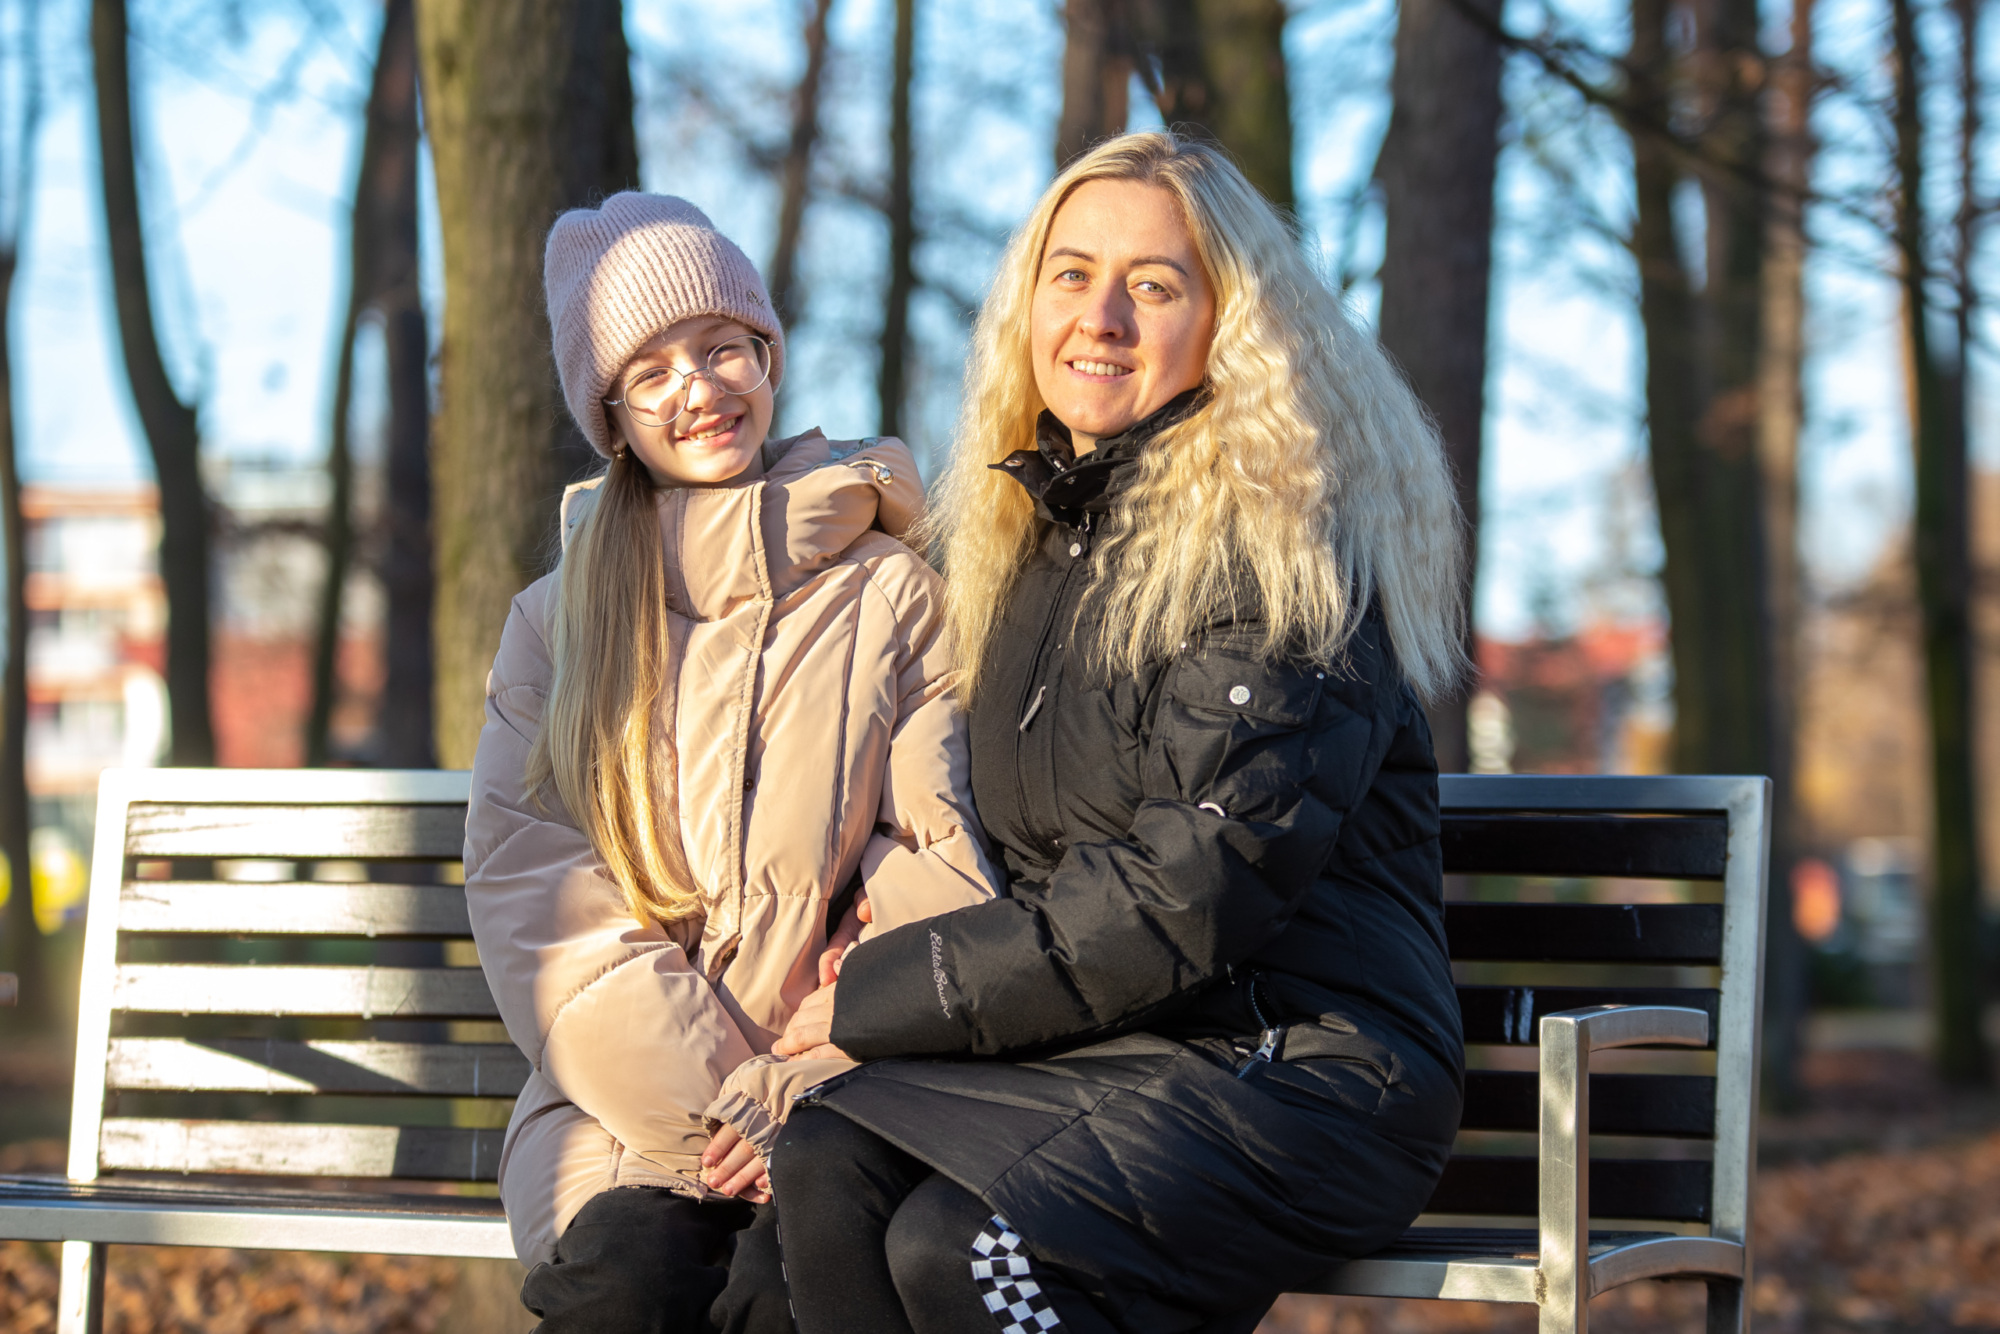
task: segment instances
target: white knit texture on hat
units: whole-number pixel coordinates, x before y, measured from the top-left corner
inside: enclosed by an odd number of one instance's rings
[[[761,275],[740,248],[719,232],[698,207],[678,197],[623,191],[604,200],[600,208],[565,211],[550,229],[545,251],[545,285],[554,356],[568,409],[592,446],[609,458],[614,442],[602,402],[617,375],[640,348],[668,326],[696,315],[720,315],[736,320],[770,339],[772,386],[781,382],[784,364],[784,336]]]

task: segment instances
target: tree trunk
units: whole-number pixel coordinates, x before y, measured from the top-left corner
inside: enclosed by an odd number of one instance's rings
[[[1130,0],[1067,0],[1064,17],[1066,36],[1062,73],[1062,103],[1054,152],[1057,171],[1104,139],[1123,133],[1129,120],[1129,86],[1134,67],[1135,39]]]
[[[370,94],[350,222],[349,298],[338,355],[328,457],[331,492],[325,530],[327,572],[319,604],[313,668],[313,692],[307,730],[307,764],[320,766],[329,758],[329,725],[338,697],[338,651],[342,606],[354,545],[351,397],[356,335],[363,316],[372,309],[381,313],[386,325],[394,309],[417,301],[416,220],[418,134],[415,33],[412,0],[387,0]],[[395,437],[394,407],[397,373],[390,371],[392,451]],[[388,690],[385,704],[397,697]]]
[[[438,760],[451,768],[469,765],[483,716],[483,684],[513,595],[544,571],[555,540],[555,503],[560,481],[577,466],[581,438],[564,414],[551,358],[542,290],[542,253],[547,232],[558,213],[634,183],[637,176],[628,57],[618,0],[420,0],[417,25],[426,124],[434,155],[447,296],[433,452],[437,583],[435,631]]]
[[[1967,447],[1963,345],[1954,359],[1933,340],[1926,232],[1923,90],[1915,12],[1911,0],[1891,0],[1891,26],[1894,77],[1895,239],[1901,270],[1915,465],[1914,535],[1933,784],[1932,929],[1938,1065],[1944,1078],[1956,1084],[1983,1084],[1990,1073],[1980,1025],[1979,886],[1974,765]],[[1976,114],[1964,128],[1976,129]]]
[[[1767,1098],[1778,1108],[1803,1100],[1796,1078],[1809,993],[1806,945],[1796,932],[1790,907],[1791,874],[1799,856],[1802,818],[1797,785],[1797,714],[1803,680],[1800,665],[1800,563],[1797,543],[1798,443],[1803,418],[1805,203],[1815,149],[1809,120],[1813,97],[1813,0],[1794,0],[1787,55],[1773,63],[1765,173],[1771,184],[1764,259],[1757,434],[1762,473],[1770,623],[1771,727],[1770,773],[1774,781],[1771,851],[1772,905],[1768,915],[1764,1044]]]
[[[781,194],[777,235],[769,268],[769,287],[775,309],[788,326],[802,317],[803,293],[797,270],[798,253],[810,187],[811,165],[818,136],[821,90],[829,45],[827,29],[831,0],[814,0],[805,31],[805,67],[793,97],[791,134],[780,169]]]
[[[878,377],[879,435],[903,435],[907,385],[906,365],[910,301],[916,282],[913,263],[915,236],[912,175],[911,85],[913,80],[915,0],[896,0],[890,143],[891,172],[888,203],[889,239],[889,268]]]
[[[38,1029],[50,1018],[52,1006],[41,934],[34,912],[30,855],[30,808],[26,774],[28,612],[25,599],[26,569],[25,530],[15,428],[10,331],[12,286],[17,272],[19,228],[26,213],[26,198],[15,199],[14,233],[0,240],[0,544],[4,546],[6,584],[6,658],[0,677],[0,856],[5,858],[9,889],[5,925],[5,969],[18,977],[17,1022],[26,1030]],[[24,136],[32,153],[32,131]]]
[[[210,514],[199,466],[200,440],[196,410],[180,401],[164,366],[152,314],[138,195],[128,61],[128,24],[124,0],[93,0],[90,27],[98,121],[98,142],[108,242],[121,350],[134,402],[153,457],[159,489],[162,526],[160,564],[168,606],[166,681],[171,713],[171,763],[178,765],[209,765],[215,761],[209,693],[209,640]]]
[[[1770,758],[1770,689],[1757,388],[1763,219],[1761,195],[1723,167],[1706,170],[1708,283],[1698,295],[1683,262],[1672,202],[1682,178],[1673,147],[1643,128],[1646,123],[1672,123],[1672,86],[1684,73],[1669,54],[1665,0],[1635,0],[1630,68],[1637,214],[1633,244],[1641,278],[1641,314],[1647,345],[1647,402],[1651,460],[1664,547],[1663,578],[1671,623],[1676,705],[1675,762],[1683,773],[1768,773]],[[1708,155],[1714,162],[1755,162],[1759,132],[1743,124],[1737,84],[1696,84],[1708,99]],[[1716,51],[1701,69],[1754,60],[1754,51],[1739,47],[1740,14],[1718,12],[1749,0],[1721,0],[1698,17],[1701,40]]]
[[[1490,30],[1473,22],[1450,0],[1402,0],[1397,29],[1390,124],[1379,165],[1387,223],[1381,277],[1380,339],[1433,416],[1444,439],[1469,537],[1465,586],[1470,597],[1476,576],[1495,175],[1497,159],[1502,53]],[[1433,732],[1440,770],[1459,773],[1467,768],[1466,699],[1458,694],[1433,711]],[[1498,23],[1499,0],[1463,0]]]
[[[30,3],[17,37],[31,57],[14,64],[21,82],[18,107],[9,99],[8,151],[0,154],[10,178],[0,184],[5,211],[0,217],[0,556],[5,562],[5,661],[0,670],[0,854],[9,883],[0,966],[17,978],[16,1021],[23,1030],[42,1028],[52,1018],[55,1005],[41,933],[34,912],[30,852],[31,808],[26,776],[28,614],[25,597],[27,571],[18,442],[15,429],[11,347],[11,299],[33,193],[34,165],[43,105],[40,70],[32,58],[40,44],[40,6]]]
[[[1283,34],[1287,16],[1283,0],[1151,0],[1144,29],[1156,69],[1156,103],[1168,126],[1187,126],[1214,139],[1232,155],[1249,180],[1281,210],[1294,208],[1291,116]],[[1428,25],[1451,49],[1421,56],[1439,69],[1466,58],[1470,44],[1434,21]],[[1435,98],[1461,92],[1477,103],[1486,95],[1477,70],[1468,69],[1476,84],[1462,90],[1446,86],[1430,91]],[[1417,0],[1429,17],[1446,7],[1436,0]],[[1398,30],[1398,69],[1404,66],[1404,42]],[[1492,54],[1496,105],[1498,49]],[[1407,5],[1400,24],[1410,24]],[[1474,65],[1486,57],[1470,52]],[[1469,0],[1486,7],[1492,0]]]

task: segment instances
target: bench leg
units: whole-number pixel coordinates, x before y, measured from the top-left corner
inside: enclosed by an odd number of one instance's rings
[[[105,1245],[79,1241],[65,1241],[61,1247],[59,1308],[57,1334],[101,1334],[103,1327],[103,1302],[106,1250]]]
[[[1745,1285],[1741,1280],[1719,1279],[1707,1280],[1707,1334],[1747,1334],[1748,1329]]]

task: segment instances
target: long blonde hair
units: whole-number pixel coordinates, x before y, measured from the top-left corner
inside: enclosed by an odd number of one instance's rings
[[[550,785],[603,861],[637,920],[669,923],[699,914],[702,902],[680,836],[677,753],[672,739],[676,661],[666,600],[667,576],[654,487],[644,466],[628,448],[613,460],[589,513],[579,521],[566,545],[557,576],[552,649],[554,672],[541,727],[530,750],[524,778],[529,794],[542,794]]]
[[[1032,446],[1041,409],[1030,351],[1030,313],[1047,235],[1061,204],[1086,181],[1136,181],[1164,188],[1179,200],[1216,297],[1216,328],[1207,368],[1207,400],[1145,447],[1092,560],[1105,669],[1125,673],[1172,652],[1213,621],[1235,612],[1238,593],[1253,594],[1266,631],[1262,651],[1331,662],[1353,633],[1371,597],[1379,600],[1401,669],[1426,702],[1445,694],[1466,668],[1461,524],[1439,438],[1414,395],[1371,338],[1356,331],[1280,216],[1220,151],[1166,132],[1143,132],[1105,142],[1061,173],[1010,241],[979,320],[951,462],[940,480],[926,534],[947,571],[946,626],[969,696],[980,686],[996,627],[1035,537],[1033,501],[1017,483],[988,466]]]

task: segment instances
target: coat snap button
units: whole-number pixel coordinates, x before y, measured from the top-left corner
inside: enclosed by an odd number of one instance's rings
[[[1251,698],[1251,692],[1246,686],[1238,685],[1230,690],[1228,697],[1231,703],[1240,706],[1248,703]]]
[[[1072,543],[1069,549],[1069,554],[1073,557],[1077,557],[1081,555],[1082,551],[1082,547],[1080,543]]]

